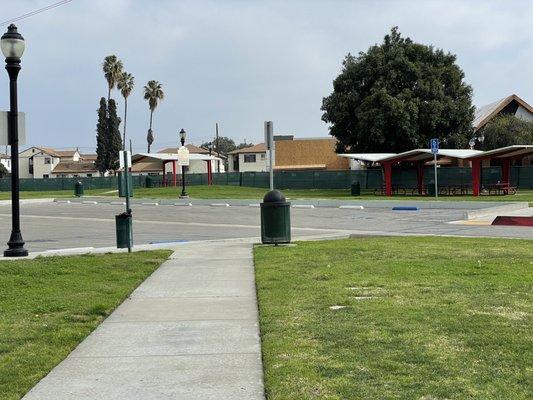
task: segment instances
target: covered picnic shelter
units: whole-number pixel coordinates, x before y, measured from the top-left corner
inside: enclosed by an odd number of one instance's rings
[[[520,160],[526,157],[533,155],[533,145],[513,145],[479,153],[468,158],[472,164],[472,188],[473,196],[479,196],[481,192],[482,174],[482,162],[486,160],[490,161],[495,160],[502,162],[502,181],[500,184],[505,192],[511,188],[510,179],[510,173],[511,161],[516,160]]]
[[[167,181],[167,165],[172,164],[172,185],[177,186],[177,173],[181,174],[181,169],[178,164],[178,155],[173,153],[140,153],[132,156],[132,173],[149,171],[152,172],[161,172],[163,176],[163,185],[170,184]],[[207,172],[207,179],[208,185],[212,185],[212,180],[213,164],[215,161],[222,162],[221,158],[207,154],[189,153],[189,160],[190,164],[189,169],[192,172],[203,172],[205,168]],[[204,163],[204,169],[202,166]]]

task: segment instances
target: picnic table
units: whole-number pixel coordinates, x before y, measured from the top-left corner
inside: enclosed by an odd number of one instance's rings
[[[507,195],[511,194],[512,195],[516,194],[516,189],[518,188],[511,186],[510,182],[498,182],[494,184],[489,184],[485,186],[485,189],[487,189],[489,195],[493,194],[498,195]]]

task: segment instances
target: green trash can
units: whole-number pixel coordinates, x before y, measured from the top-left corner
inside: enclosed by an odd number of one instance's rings
[[[145,183],[145,187],[148,188],[153,188],[153,180],[150,176],[146,176]]]
[[[77,181],[75,184],[75,196],[78,197],[82,197],[84,194],[84,189],[83,184],[81,181]]]
[[[126,191],[126,175],[124,172],[120,171],[118,174],[118,183],[119,197],[123,198],[128,197]],[[133,197],[133,184],[132,175],[128,173],[128,181],[129,197]]]
[[[351,195],[354,196],[360,196],[360,184],[357,180],[357,182],[353,182],[351,185]]]
[[[116,224],[116,234],[117,248],[125,248],[132,247],[133,243],[132,224],[132,217],[131,213],[124,212],[115,216]]]
[[[263,244],[276,244],[290,243],[291,239],[290,209],[291,204],[285,198],[281,192],[277,190],[272,190],[265,195],[263,201],[260,205],[261,211],[261,239]]]
[[[434,182],[429,182],[429,183],[426,187],[426,192],[428,196],[435,196],[435,182],[433,181]]]

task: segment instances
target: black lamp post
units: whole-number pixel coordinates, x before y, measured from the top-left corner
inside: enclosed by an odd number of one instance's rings
[[[183,198],[187,198],[188,196],[185,189],[185,166],[183,165],[181,166],[182,178],[182,191],[180,197]],[[179,133],[181,144],[183,146],[185,145],[186,133],[185,129],[181,129]]]
[[[20,229],[19,183],[18,133],[17,80],[18,74],[21,68],[20,63],[25,47],[24,38],[19,34],[16,25],[12,24],[8,27],[8,31],[1,37],[0,42],[1,51],[5,57],[6,67],[10,81],[10,110],[8,114],[8,142],[11,147],[11,162],[12,168],[11,175],[12,209],[12,229],[10,238],[8,242],[8,249],[4,251],[4,256],[9,257],[18,257],[27,256],[28,252],[24,247],[24,243]]]

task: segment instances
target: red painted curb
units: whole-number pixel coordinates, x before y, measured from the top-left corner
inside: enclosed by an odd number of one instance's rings
[[[521,226],[533,226],[533,217],[529,216],[497,216],[492,223],[492,225],[500,225]]]

